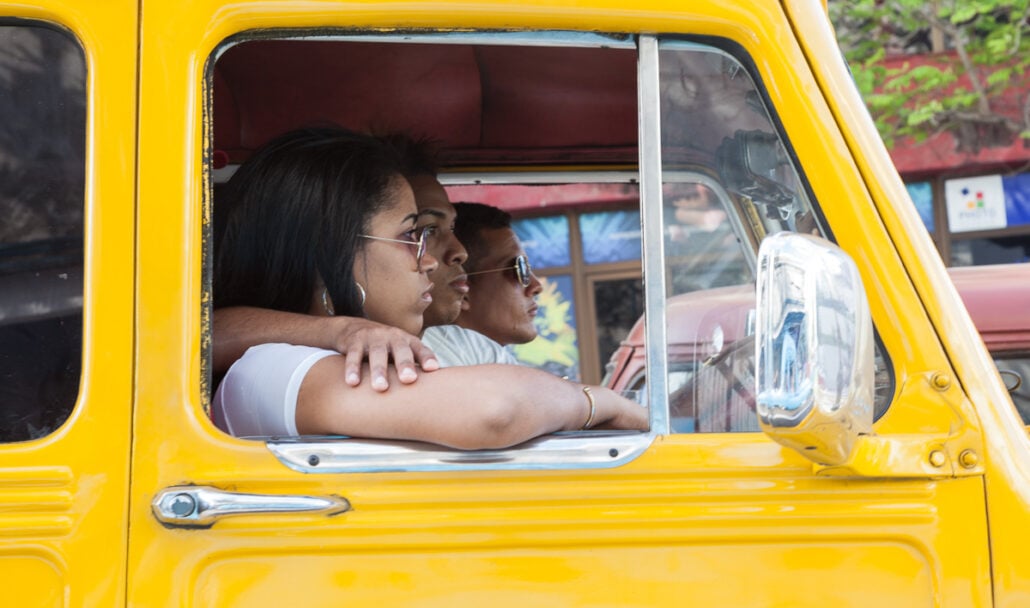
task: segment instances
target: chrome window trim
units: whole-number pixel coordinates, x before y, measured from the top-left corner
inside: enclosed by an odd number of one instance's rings
[[[557,433],[537,438],[511,448],[494,450],[458,450],[420,442],[324,437],[272,438],[265,445],[278,460],[288,467],[299,472],[320,474],[476,470],[558,470],[590,468],[613,468],[628,463],[646,451],[654,441],[655,434],[630,431],[577,431]]]
[[[377,31],[357,31],[345,34],[330,34],[326,35],[307,33],[289,34],[284,31],[285,35],[277,39],[290,40],[313,40],[339,42],[372,42],[428,44],[469,44],[503,46],[522,46],[580,48],[613,48],[634,49],[634,39],[629,34],[614,32],[609,34],[570,30],[543,30],[479,31],[459,31],[449,30],[427,31],[407,31],[401,30],[385,33]]]
[[[542,171],[520,172],[462,172],[442,173],[438,175],[438,180],[444,185],[542,185],[576,183],[615,183],[634,184],[638,182],[638,171],[624,171],[598,170],[596,171]]]
[[[501,31],[486,32],[478,31],[454,31],[442,30],[433,32],[397,31],[385,33],[381,31],[355,31],[345,34],[332,34],[327,32],[344,31],[345,27],[326,27],[316,31],[312,28],[300,28],[258,30],[238,32],[227,39],[211,54],[209,61],[217,61],[220,56],[235,45],[255,40],[307,40],[337,42],[370,42],[408,44],[475,44],[479,45],[577,48],[614,48],[635,49],[635,41],[631,35],[622,33],[607,34],[569,30]]]
[[[655,36],[641,35],[639,39],[638,72],[638,137],[642,233],[644,242],[643,259],[645,298],[646,371],[648,379],[648,401],[650,405],[651,433],[669,434],[670,424],[666,398],[667,372],[665,307],[666,294],[662,181],[660,81],[658,42]]]
[[[592,171],[540,171],[518,172],[486,172],[464,171],[438,174],[437,179],[443,186],[489,185],[545,185],[579,183],[606,184],[637,184],[639,173],[635,171],[615,170],[601,170]],[[239,164],[230,164],[218,169],[214,169],[212,174],[214,183],[226,183],[239,168]]]

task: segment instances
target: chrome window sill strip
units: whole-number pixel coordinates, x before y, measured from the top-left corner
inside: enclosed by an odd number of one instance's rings
[[[357,439],[336,436],[326,437],[271,438],[265,443],[269,450],[284,464],[294,470],[306,473],[347,473],[482,470],[533,470],[617,467],[634,459],[645,451],[653,441],[656,435],[631,431],[584,431],[558,433],[538,438],[512,448],[496,450],[457,450],[421,442]]]

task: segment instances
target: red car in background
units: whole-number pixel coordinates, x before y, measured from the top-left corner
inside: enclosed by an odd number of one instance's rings
[[[677,432],[725,432],[760,431],[754,411],[754,343],[752,338],[754,318],[754,288],[748,284],[686,293],[669,298],[667,309],[670,321],[667,328],[670,407],[670,424]],[[988,266],[954,267],[949,272],[1003,378],[1024,423],[1030,425],[1030,263]],[[644,321],[640,318],[607,363],[604,384],[616,390],[637,390],[641,400],[646,398],[645,338]],[[877,388],[882,391],[893,390],[885,385]]]

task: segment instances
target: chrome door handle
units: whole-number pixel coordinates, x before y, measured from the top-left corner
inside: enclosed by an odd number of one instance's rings
[[[156,495],[152,503],[152,509],[157,519],[163,524],[170,527],[209,527],[224,516],[267,513],[305,513],[335,515],[350,510],[350,503],[344,498],[336,496],[323,497],[255,494],[222,491],[215,488],[200,486],[173,486],[163,490]]]

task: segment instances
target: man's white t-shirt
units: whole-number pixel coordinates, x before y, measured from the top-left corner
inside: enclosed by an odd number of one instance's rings
[[[425,330],[421,338],[423,343],[434,351],[441,367],[447,367],[489,364],[520,364],[511,351],[483,334],[457,325],[432,326]]]

